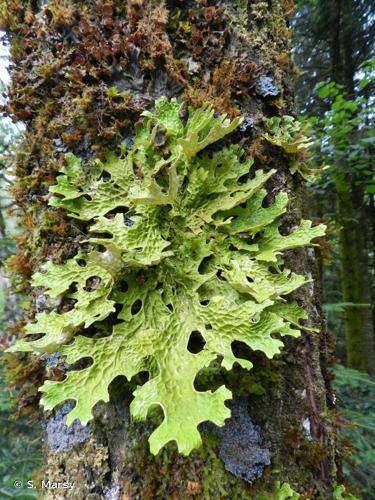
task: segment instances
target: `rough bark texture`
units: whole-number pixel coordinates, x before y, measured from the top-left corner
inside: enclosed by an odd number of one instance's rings
[[[231,138],[253,155],[259,168],[278,168],[267,189],[273,195],[282,190],[288,192],[291,202],[289,211],[284,218],[285,231],[291,230],[306,212],[306,193],[301,178],[290,174],[287,158],[276,148],[261,141],[266,117],[293,113],[293,66],[291,62],[287,18],[294,8],[290,0],[248,1],[155,1],[51,1],[48,7],[41,7],[37,1],[4,0],[0,9],[2,23],[10,35],[13,67],[8,114],[26,123],[26,138],[16,166],[18,181],[15,191],[26,231],[19,243],[20,250],[12,265],[23,278],[23,288],[28,291],[27,279],[47,257],[61,263],[77,251],[77,242],[85,231],[84,225],[47,206],[48,188],[64,161],[63,152],[71,151],[86,161],[117,147],[131,135],[133,125],[143,110],[152,108],[155,99],[161,95],[178,96],[196,107],[208,101],[219,111],[233,116],[240,113],[246,117],[244,124]],[[231,373],[220,374],[220,380],[234,391],[233,417],[221,431],[204,424],[204,446],[186,458],[179,456],[172,443],[155,458],[149,454],[147,440],[150,425],[133,424],[128,417],[129,383],[117,379],[111,386],[112,403],[97,407],[95,422],[86,431],[78,425],[69,431],[61,424],[66,407],[47,417],[48,450],[40,478],[75,481],[74,491],[44,490],[46,498],[98,499],[209,498],[254,498],[271,491],[276,480],[288,482],[299,492],[306,492],[313,498],[330,499],[336,475],[335,456],[336,449],[329,378],[329,342],[321,315],[319,282],[301,288],[295,297],[307,310],[311,324],[322,329],[320,334],[303,333],[300,339],[286,340],[283,354],[271,362],[255,352],[250,355],[255,367],[250,373],[238,368]],[[290,266],[298,273],[314,274],[314,249],[289,253]],[[49,358],[46,368],[54,378],[61,377],[64,369],[60,359]],[[110,98],[107,90],[115,85],[120,93]],[[31,312],[35,311],[38,303],[36,296],[31,296]]]

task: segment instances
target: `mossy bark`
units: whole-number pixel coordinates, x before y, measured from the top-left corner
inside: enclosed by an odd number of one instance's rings
[[[26,138],[16,166],[17,184],[15,192],[26,230],[12,267],[24,277],[24,290],[28,291],[28,278],[48,257],[60,263],[74,254],[85,226],[48,207],[48,185],[53,183],[66,151],[72,151],[85,162],[119,146],[131,137],[133,125],[144,109],[150,109],[159,95],[178,96],[196,107],[208,101],[218,111],[234,116],[240,113],[246,117],[244,125],[232,138],[254,156],[258,167],[278,169],[267,187],[271,198],[281,190],[288,192],[291,201],[289,211],[283,219],[285,231],[290,231],[306,212],[306,192],[303,180],[289,171],[287,155],[262,140],[266,117],[293,113],[293,75],[287,19],[294,9],[290,0],[248,1],[170,0],[86,1],[52,1],[45,8],[33,1],[6,0],[0,13],[11,40],[13,72],[7,113],[26,124]],[[48,436],[53,451],[46,451],[46,461],[39,478],[76,482],[73,490],[43,490],[45,498],[95,499],[100,498],[162,499],[169,498],[259,498],[273,491],[275,481],[288,482],[297,490],[318,499],[332,498],[333,485],[337,476],[335,461],[336,448],[329,369],[329,342],[320,308],[320,283],[316,281],[298,291],[295,298],[308,311],[310,324],[321,329],[319,334],[303,333],[300,339],[286,340],[283,354],[271,362],[258,353],[250,353],[255,368],[249,373],[237,367],[233,372],[214,372],[211,384],[224,382],[236,395],[233,411],[238,417],[228,422],[226,435],[203,425],[204,445],[187,458],[179,456],[172,443],[154,458],[148,451],[147,437],[152,423],[143,425],[132,423],[128,415],[129,383],[117,379],[111,386],[111,403],[98,406],[88,439],[82,441],[82,430],[72,431],[68,439]],[[289,264],[297,273],[315,275],[314,249],[289,252]],[[58,362],[58,368],[48,369],[56,379],[65,368]],[[31,311],[36,310],[37,296],[31,297]],[[246,446],[250,435],[254,438],[254,447]],[[119,90],[115,95],[107,90],[114,86]],[[46,415],[50,422],[58,417]]]

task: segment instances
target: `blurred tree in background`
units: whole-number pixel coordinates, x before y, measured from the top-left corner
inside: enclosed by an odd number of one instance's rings
[[[347,482],[358,487],[362,499],[372,500],[375,489],[375,478],[373,473],[375,466],[375,378],[364,373],[336,364],[334,387],[341,413],[341,425],[339,433],[342,441],[343,472]]]
[[[325,271],[325,299],[328,304],[337,303],[329,312],[343,313],[346,347],[346,362],[352,368],[375,374],[374,337],[374,311],[373,305],[374,285],[374,251],[375,229],[373,165],[370,159],[374,144],[373,127],[373,103],[371,96],[374,86],[374,60],[370,58],[374,48],[374,28],[375,4],[367,0],[308,0],[299,2],[300,9],[295,17],[295,60],[302,73],[297,89],[297,96],[300,112],[314,124],[317,139],[314,160],[331,166],[312,187],[314,216],[328,218],[338,237],[337,241],[333,238],[333,252],[337,251],[340,264],[340,279],[337,275],[337,265]],[[333,296],[339,290],[339,295]]]
[[[330,236],[322,252],[321,267],[325,309],[329,328],[336,340],[336,355],[344,365],[336,365],[334,386],[344,421],[338,430],[343,444],[344,473],[348,481],[357,485],[365,498],[372,499],[375,486],[372,472],[375,465],[374,426],[375,404],[375,379],[361,372],[375,373],[374,338],[375,213],[374,208],[375,186],[373,156],[375,141],[373,126],[374,118],[374,89],[375,83],[374,34],[375,3],[368,0],[301,0],[294,21],[294,55],[301,74],[296,87],[299,111],[310,124],[315,141],[311,153],[311,166],[329,165],[310,186],[312,215],[328,223]]]
[[[39,424],[25,415],[19,416],[16,401],[18,390],[9,383],[4,366],[0,362],[0,498],[18,498],[23,499],[36,498],[37,493],[32,490],[17,490],[3,485],[10,484],[16,479],[24,482],[31,478],[33,472],[41,462],[40,448],[41,444],[41,429]],[[5,261],[15,252],[16,246],[14,238],[17,233],[17,217],[11,213],[13,202],[9,189],[12,185],[12,177],[10,173],[9,164],[12,160],[16,144],[19,139],[19,132],[10,121],[3,118],[0,121],[0,347],[7,347],[10,341],[9,336],[9,327],[15,320],[19,312],[19,304],[20,298],[11,292],[11,286],[5,270]],[[0,94],[5,95],[5,86],[0,80]]]
[[[315,153],[312,157],[314,161],[324,161],[331,167],[314,187],[314,204],[336,229],[338,236],[335,246],[341,265],[341,302],[334,304],[327,298],[326,309],[328,313],[336,312],[344,313],[346,356],[348,366],[374,374],[374,352],[373,297],[374,213],[374,184],[372,160],[374,135],[371,124],[375,106],[366,97],[349,98],[342,86],[332,82],[320,85],[317,89],[318,96],[331,106],[322,117],[311,117],[309,121],[313,124],[316,137]],[[374,71],[375,59],[361,66],[360,72],[362,76],[358,83],[358,89],[365,88],[371,82],[370,73]],[[327,194],[332,191],[333,213],[327,212]],[[328,294],[332,287],[328,277],[326,287]]]
[[[15,130],[12,126],[3,119],[0,122],[0,262],[2,263],[6,257],[7,257],[15,251],[15,243],[9,234],[15,226],[14,220],[6,216],[5,211],[10,208],[11,202],[10,196],[6,189],[12,184],[7,173],[5,173],[5,168],[6,154],[9,154],[11,146],[14,142]],[[0,81],[0,94],[5,92],[5,85]],[[0,311],[4,311],[2,307]]]

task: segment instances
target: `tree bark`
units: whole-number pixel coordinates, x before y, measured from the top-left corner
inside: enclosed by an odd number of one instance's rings
[[[7,111],[13,118],[26,122],[25,142],[16,164],[17,184],[15,191],[26,229],[15,266],[24,277],[25,291],[31,269],[38,270],[47,257],[62,263],[77,252],[77,239],[85,226],[47,206],[46,194],[64,160],[63,154],[70,150],[85,162],[119,146],[131,136],[133,125],[143,110],[151,109],[158,96],[178,96],[194,107],[208,102],[219,112],[245,115],[247,124],[233,138],[255,158],[257,167],[277,167],[277,172],[267,187],[274,194],[282,190],[289,194],[290,208],[284,219],[285,231],[292,229],[306,213],[306,192],[302,178],[290,174],[287,159],[273,146],[261,143],[267,117],[294,113],[293,76],[287,18],[293,7],[292,2],[284,0],[256,1],[143,1],[51,1],[48,6],[40,7],[38,2],[5,1],[6,12],[1,11],[2,23],[11,38],[12,64],[12,83]],[[63,424],[66,406],[46,417],[47,440],[45,465],[39,474],[40,479],[75,482],[73,490],[43,490],[46,498],[100,499],[211,498],[261,498],[261,494],[273,493],[275,481],[288,482],[299,492],[307,492],[311,498],[330,499],[337,476],[335,461],[336,445],[332,413],[333,405],[328,372],[330,361],[329,343],[320,306],[320,282],[316,281],[299,290],[295,297],[309,314],[309,323],[320,329],[320,334],[303,333],[300,339],[286,340],[283,354],[271,361],[259,354],[252,353],[254,369],[248,372],[237,367],[220,380],[233,390],[232,417],[221,431],[207,425],[203,425],[204,445],[186,458],[179,455],[172,443],[155,457],[149,454],[147,441],[150,425],[134,424],[129,417],[129,390],[125,380],[115,380],[111,387],[111,402],[97,406],[95,421],[86,428],[76,424],[68,430]],[[314,249],[290,252],[288,259],[293,270],[306,275],[315,275]],[[47,370],[56,378],[64,368],[62,362],[52,357],[47,360]],[[115,97],[110,97],[107,90],[114,86],[119,90]],[[32,311],[36,306],[36,297],[31,297]]]

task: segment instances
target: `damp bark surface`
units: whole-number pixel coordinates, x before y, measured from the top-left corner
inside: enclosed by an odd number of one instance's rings
[[[153,108],[155,100],[162,95],[181,99],[194,106],[210,103],[218,112],[226,112],[231,117],[241,114],[246,119],[231,138],[253,156],[258,168],[278,170],[267,185],[270,200],[280,191],[288,192],[291,206],[283,219],[285,231],[291,231],[307,213],[306,192],[303,179],[290,173],[287,156],[262,139],[267,117],[295,114],[293,99],[294,68],[291,61],[288,16],[293,12],[293,3],[287,0],[251,1],[142,1],[52,1],[43,5],[38,1],[3,0],[0,10],[0,23],[11,43],[12,81],[5,113],[26,125],[25,139],[16,159],[17,183],[14,192],[25,232],[19,239],[19,251],[11,263],[24,291],[30,295],[31,313],[51,307],[46,298],[29,289],[29,278],[48,258],[59,264],[77,253],[78,243],[85,234],[85,225],[48,206],[48,188],[54,181],[68,151],[80,157],[88,170],[90,159],[104,156],[104,152],[131,145],[134,125],[144,110]],[[254,366],[251,372],[239,368],[214,375],[218,384],[225,383],[233,392],[232,417],[222,429],[202,424],[203,446],[188,457],[181,457],[172,442],[155,457],[150,454],[147,439],[153,424],[136,424],[129,418],[130,387],[126,379],[115,379],[110,388],[111,402],[97,405],[94,421],[86,429],[77,424],[68,430],[63,423],[66,407],[45,415],[46,425],[45,463],[37,475],[39,479],[75,482],[74,489],[42,490],[42,497],[49,499],[121,499],[257,498],[272,493],[276,481],[287,482],[297,491],[318,499],[331,499],[336,475],[336,444],[332,413],[333,408],[329,371],[330,360],[329,343],[320,307],[320,282],[316,279],[314,284],[305,285],[294,296],[309,314],[309,325],[320,329],[320,333],[303,333],[299,339],[287,339],[282,354],[271,361],[259,353],[249,353]],[[315,251],[311,249],[290,251],[287,258],[288,266],[300,274],[315,276]],[[62,359],[56,358],[45,361],[44,371],[54,379],[63,378],[66,368]],[[19,356],[19,365],[26,363],[25,356]]]

